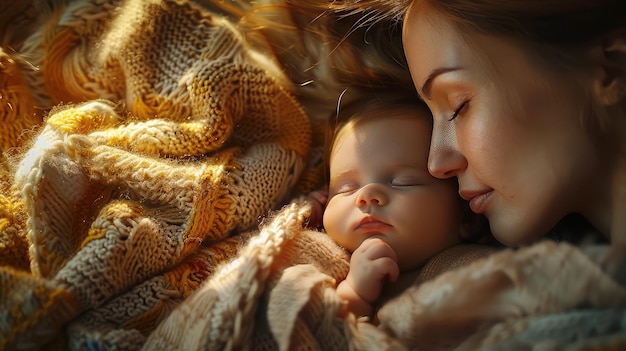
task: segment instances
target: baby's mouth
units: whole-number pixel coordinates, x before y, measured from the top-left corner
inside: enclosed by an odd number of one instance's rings
[[[357,230],[369,232],[383,232],[387,230],[392,227],[392,226],[372,216],[367,216],[362,219],[357,225],[355,229]]]

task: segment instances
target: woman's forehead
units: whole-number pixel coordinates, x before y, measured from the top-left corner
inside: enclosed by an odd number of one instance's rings
[[[403,43],[407,60],[409,64],[409,68],[415,81],[416,86],[421,86],[432,72],[437,69],[457,67],[463,66],[463,59],[470,55],[467,43],[454,26],[443,18],[439,19],[434,18],[435,15],[425,14],[420,11],[411,11],[405,20],[403,30]],[[414,63],[419,61],[419,66]]]

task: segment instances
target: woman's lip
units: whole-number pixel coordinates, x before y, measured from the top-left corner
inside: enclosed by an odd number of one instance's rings
[[[474,196],[470,198],[469,199],[469,203],[470,209],[474,212],[478,214],[480,214],[484,212],[486,208],[488,198],[492,195],[493,191],[492,189],[491,191],[485,192]]]

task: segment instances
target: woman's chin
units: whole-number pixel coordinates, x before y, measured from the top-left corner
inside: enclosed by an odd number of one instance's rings
[[[508,247],[516,247],[529,245],[535,242],[544,236],[548,232],[546,230],[535,227],[528,227],[528,221],[501,221],[489,219],[490,228],[493,235],[498,242]]]

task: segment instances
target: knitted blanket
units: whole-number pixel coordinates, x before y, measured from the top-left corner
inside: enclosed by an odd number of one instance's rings
[[[302,228],[310,208],[305,204],[294,203],[283,209],[241,250],[237,259],[219,270],[188,299],[169,315],[148,338],[143,349],[195,350],[199,349],[320,350],[410,350],[460,350],[619,349],[626,344],[624,317],[626,302],[626,289],[600,270],[597,261],[609,247],[592,245],[581,250],[569,244],[547,241],[519,250],[502,250],[476,245],[461,245],[444,250],[429,261],[412,287],[383,306],[378,313],[380,325],[376,326],[345,311],[345,305],[336,293],[335,286],[348,272],[348,256],[324,234]]]
[[[373,349],[520,349],[625,345],[626,290],[601,270],[597,262],[607,247],[576,248],[570,245],[544,242],[525,249],[496,252],[477,246],[458,246],[442,252],[425,266],[417,284],[380,309],[378,326],[349,314],[333,288],[348,272],[348,255],[322,232],[304,229],[310,207],[297,199],[319,182],[319,122],[310,111],[323,110],[323,106],[304,106],[302,96],[267,38],[240,30],[238,20],[244,13],[254,13],[253,1],[132,0],[14,1],[0,3],[0,289],[0,350],[64,350]]]
[[[182,1],[106,1],[38,2],[6,5],[3,39],[18,43],[3,45],[0,84],[2,102],[3,146],[0,251],[1,311],[0,348],[39,348],[50,343],[77,350],[98,344],[124,349],[140,346],[143,338],[222,263],[234,257],[239,245],[227,237],[257,226],[260,218],[285,200],[301,176],[311,145],[311,123],[274,61],[251,47],[228,17],[197,3]]]

